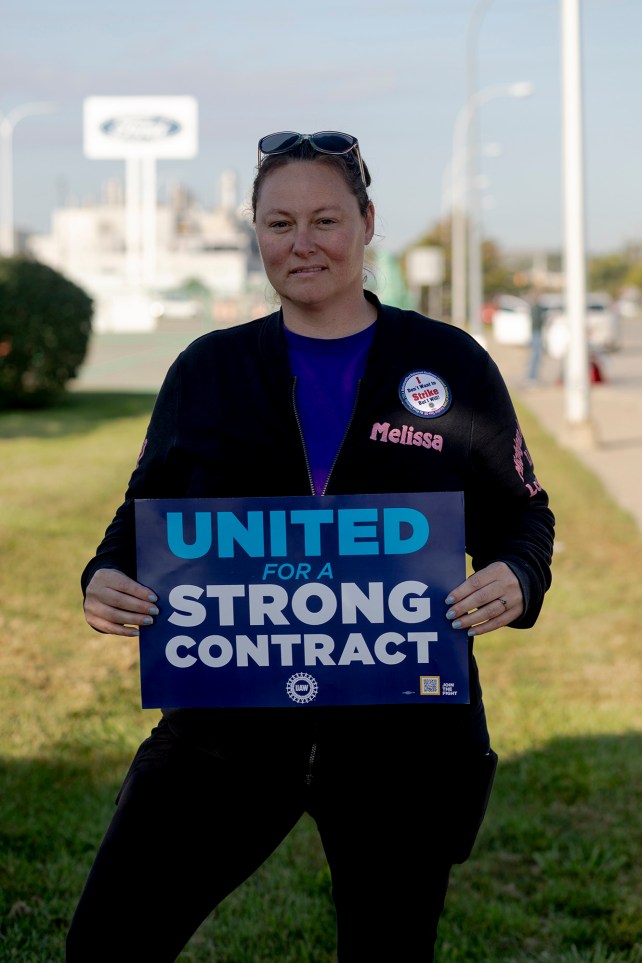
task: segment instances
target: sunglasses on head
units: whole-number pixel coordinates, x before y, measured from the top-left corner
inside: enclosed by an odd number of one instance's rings
[[[259,140],[258,147],[258,167],[262,161],[262,155],[274,155],[288,152],[292,150],[304,141],[308,141],[315,151],[321,153],[335,155],[347,154],[353,151],[357,160],[364,187],[367,187],[364,169],[357,138],[351,135],[337,131],[323,131],[310,134],[302,134],[290,131],[283,131],[266,135]]]

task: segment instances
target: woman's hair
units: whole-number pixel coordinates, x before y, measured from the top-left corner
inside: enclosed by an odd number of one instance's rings
[[[349,189],[356,199],[362,216],[365,216],[370,200],[366,187],[370,185],[371,177],[364,161],[363,166],[366,184],[362,180],[358,162],[353,151],[343,154],[326,154],[315,150],[308,141],[304,140],[293,149],[284,153],[268,155],[263,158],[254,180],[252,196],[252,209],[253,221],[256,222],[256,211],[260,192],[264,182],[271,172],[294,161],[308,161],[325,164],[334,168],[340,173]]]

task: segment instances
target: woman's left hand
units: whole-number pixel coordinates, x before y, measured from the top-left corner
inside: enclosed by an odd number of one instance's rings
[[[524,609],[524,601],[519,581],[505,562],[494,562],[472,575],[449,593],[445,603],[449,606],[446,616],[452,623],[454,629],[468,630],[469,635],[479,636],[509,624],[520,616]]]

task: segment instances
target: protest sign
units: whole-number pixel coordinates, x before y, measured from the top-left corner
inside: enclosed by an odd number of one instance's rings
[[[136,500],[137,578],[158,595],[159,616],[140,632],[142,704],[144,708],[337,705],[412,703],[468,703],[468,638],[445,618],[445,596],[465,578],[463,493],[457,492],[368,495],[190,499],[146,499]]]

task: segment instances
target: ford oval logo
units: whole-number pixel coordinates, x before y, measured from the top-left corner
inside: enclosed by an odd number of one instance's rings
[[[120,141],[131,142],[155,142],[171,137],[181,131],[181,124],[174,120],[161,116],[131,116],[115,117],[104,122],[100,126],[101,131],[106,135]]]

